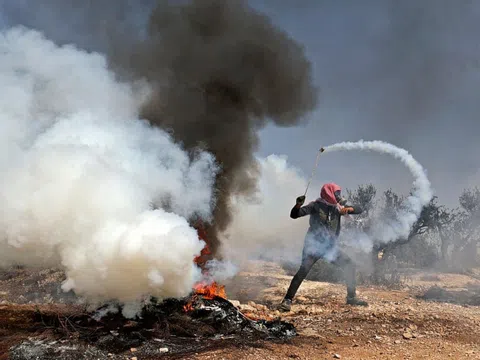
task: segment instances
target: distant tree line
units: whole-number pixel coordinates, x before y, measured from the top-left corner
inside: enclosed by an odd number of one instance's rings
[[[434,197],[423,209],[419,218],[412,227],[408,236],[388,243],[376,242],[373,249],[372,255],[374,270],[372,275],[374,282],[381,282],[385,272],[385,264],[389,261],[394,261],[396,267],[437,268],[452,271],[464,271],[479,266],[480,224],[480,189],[476,188],[466,189],[459,195],[458,206],[454,208],[450,208],[438,203],[438,198]],[[367,232],[374,221],[385,221],[396,218],[404,206],[406,197],[397,194],[390,188],[378,198],[377,190],[373,184],[364,184],[353,190],[347,190],[349,201],[362,206],[365,211],[349,226],[356,226]]]

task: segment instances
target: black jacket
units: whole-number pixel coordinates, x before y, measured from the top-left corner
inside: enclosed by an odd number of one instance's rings
[[[294,206],[291,210],[290,217],[294,219],[308,215],[310,215],[309,225],[310,224],[308,232],[315,234],[326,234],[337,237],[339,235],[341,228],[341,214],[336,206],[333,206],[326,203],[321,199],[318,199],[304,206],[300,207]],[[345,207],[351,207],[355,210],[349,214],[360,214],[363,210],[358,206],[353,206],[346,203]]]

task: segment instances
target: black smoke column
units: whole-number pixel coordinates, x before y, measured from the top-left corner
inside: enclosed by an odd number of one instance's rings
[[[210,151],[215,155],[222,169],[216,183],[217,195],[217,205],[212,224],[207,228],[210,248],[215,254],[219,247],[218,235],[227,227],[231,219],[230,198],[232,194],[249,195],[255,190],[257,171],[253,154],[258,144],[257,132],[270,121],[279,126],[293,126],[299,124],[304,115],[315,108],[317,100],[317,90],[313,84],[311,65],[307,59],[303,48],[282,31],[274,26],[267,17],[257,12],[243,1],[196,0],[181,4],[161,0],[152,13],[149,24],[148,39],[129,54],[127,67],[134,75],[147,77],[155,87],[155,94],[144,108],[142,115],[152,123],[160,127],[170,129],[175,139],[191,150],[201,147]]]

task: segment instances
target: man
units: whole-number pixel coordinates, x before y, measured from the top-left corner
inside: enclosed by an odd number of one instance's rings
[[[348,205],[346,200],[341,197],[341,187],[334,183],[327,183],[321,188],[320,198],[304,206],[305,196],[301,196],[297,198],[295,206],[291,210],[290,217],[294,219],[308,215],[310,215],[309,223],[310,225],[306,235],[302,256],[302,262],[298,271],[292,280],[289,288],[282,302],[278,309],[282,311],[290,311],[291,307],[292,301],[299,287],[308,274],[314,264],[320,259],[324,259],[341,265],[345,271],[345,277],[347,288],[347,304],[365,306],[369,305],[364,301],[360,300],[356,297],[356,270],[355,265],[349,257],[339,250],[336,243],[341,229],[341,216],[349,214],[359,214],[363,211],[360,207]]]

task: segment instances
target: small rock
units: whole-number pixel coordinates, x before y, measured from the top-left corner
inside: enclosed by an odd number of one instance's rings
[[[130,350],[131,352],[135,352],[138,350],[135,348],[131,348]]]
[[[260,304],[256,304],[255,308],[256,307],[259,311],[268,311],[268,310],[267,306]]]
[[[317,337],[319,336],[318,331],[317,331],[312,328],[307,328],[302,331],[302,335],[312,337]]]
[[[239,308],[243,313],[243,311],[250,312],[256,312],[256,309],[250,305],[246,304],[240,304]]]
[[[383,338],[381,336],[375,335],[375,340],[380,340]]]
[[[401,342],[401,340],[395,340],[394,343],[396,344],[400,344]]]
[[[406,333],[403,333],[403,338],[406,339],[412,339],[413,337],[412,333],[408,332],[404,332]]]
[[[160,353],[165,353],[169,352],[169,349],[167,348],[161,348],[159,349]]]
[[[338,354],[334,354],[333,357],[337,359],[341,359],[341,356]]]
[[[240,301],[236,300],[229,300],[231,304],[238,308],[240,305]]]
[[[137,360],[137,357],[132,357],[131,360]]]

